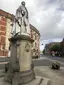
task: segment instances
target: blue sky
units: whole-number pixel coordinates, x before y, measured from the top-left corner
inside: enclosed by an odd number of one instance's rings
[[[39,31],[41,35],[40,40],[41,44],[43,41],[44,45],[42,47],[40,43],[40,47],[42,50],[46,42],[49,43],[50,42],[54,42],[56,40],[57,41],[61,41],[62,38],[64,38],[64,0],[23,0],[26,2],[26,6],[28,10],[29,14],[29,22],[36,27]],[[10,13],[15,15],[16,10],[21,3],[22,0],[0,0],[0,8],[8,12],[10,12]]]

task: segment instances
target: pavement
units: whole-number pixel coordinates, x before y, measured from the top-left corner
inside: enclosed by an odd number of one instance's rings
[[[33,69],[35,70],[35,74],[38,76],[49,78],[51,81],[51,85],[64,85],[64,67],[62,67],[58,70],[54,70],[50,68],[52,67],[48,66],[37,66]]]
[[[50,85],[50,79],[44,77],[36,76],[36,78],[30,82],[26,84],[23,85]]]
[[[44,56],[43,56],[38,59],[34,60],[35,69],[33,70],[35,70],[35,74],[38,76],[49,78],[51,81],[51,85],[64,85],[64,58],[58,57]],[[52,62],[54,62],[55,61],[59,61],[60,65],[60,69],[59,70],[55,70],[51,69]]]
[[[40,85],[36,83],[39,83],[40,79],[43,78],[44,80],[41,85],[64,85],[64,67],[61,67],[59,70],[53,70],[53,69],[52,70],[50,66],[36,66],[34,67],[34,71],[36,76],[38,77],[36,80],[32,81],[32,83],[31,82],[29,84],[26,84],[26,85],[34,85],[35,82],[35,85]],[[3,85],[2,83],[3,77],[5,75],[4,69],[3,70],[0,70],[0,85]],[[48,81],[50,80],[50,82],[47,84]],[[9,85],[9,84],[4,84],[4,85]],[[39,76],[41,77],[39,78]],[[33,83],[33,84],[32,83]]]
[[[44,55],[43,57],[39,57],[41,58],[35,60],[35,58],[33,61],[35,66],[34,69],[36,76],[40,76],[44,78],[44,77],[50,79],[51,81],[51,85],[64,85],[64,61],[63,63],[64,59],[64,58],[60,58],[54,57],[55,58],[49,57],[45,57]],[[51,69],[51,65],[53,61],[54,61],[57,60],[60,62],[61,66],[59,70],[55,70]],[[0,77],[3,77],[5,75],[4,71],[4,67],[5,65],[4,64],[8,63],[8,61],[4,62],[6,61],[2,62],[0,62],[0,70],[1,68],[0,73]],[[2,72],[2,70],[3,70],[3,71]],[[0,83],[0,85],[1,85],[1,84]]]

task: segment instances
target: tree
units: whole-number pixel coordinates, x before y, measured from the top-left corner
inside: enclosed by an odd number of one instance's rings
[[[50,51],[54,51],[57,52],[55,51],[60,52],[60,45],[58,44],[54,44],[56,45],[51,46]]]
[[[43,50],[43,54],[45,55],[45,50]]]
[[[60,54],[60,50],[61,48],[60,44],[53,44],[55,45],[51,46],[50,51],[53,51],[57,53],[54,55],[59,55]]]

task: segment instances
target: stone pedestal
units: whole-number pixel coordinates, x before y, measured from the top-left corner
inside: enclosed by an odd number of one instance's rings
[[[47,85],[51,85],[51,83],[50,79],[46,78],[41,78],[43,77],[36,76],[36,78],[32,80],[32,81],[25,84],[20,84],[16,78],[13,82],[13,85]],[[7,82],[4,81],[4,77],[0,77],[0,85],[12,85],[11,83]],[[21,79],[21,81],[22,81],[22,80]]]
[[[29,82],[35,78],[34,72],[33,69],[32,57],[31,54],[32,56],[31,51],[31,45],[33,41],[29,36],[23,35],[17,35],[9,39],[11,43],[11,54],[9,68],[5,79],[9,82],[13,84],[11,85],[17,85],[24,84],[28,82]],[[17,81],[17,84],[15,84],[15,81]]]

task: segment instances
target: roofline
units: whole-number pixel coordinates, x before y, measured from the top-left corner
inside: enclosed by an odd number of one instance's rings
[[[15,16],[12,14],[5,11],[1,9],[0,10],[0,14],[1,16],[5,16],[5,17],[10,19],[13,20],[14,20]],[[40,33],[39,32],[34,26],[30,24],[31,29],[32,29],[38,33],[40,37]]]
[[[14,15],[7,12],[1,9],[0,10],[0,14],[1,16],[5,16],[5,17],[13,20],[15,16]]]
[[[38,33],[40,37],[40,33],[31,23],[30,25],[31,29],[32,29]]]

